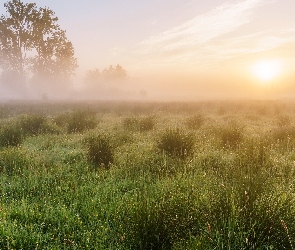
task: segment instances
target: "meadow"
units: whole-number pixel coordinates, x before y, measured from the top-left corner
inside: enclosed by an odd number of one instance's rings
[[[295,103],[280,101],[256,101],[158,102],[68,102],[52,103],[48,102],[4,103],[0,105],[0,249],[171,249],[175,250],[186,249],[295,249],[295,243]]]

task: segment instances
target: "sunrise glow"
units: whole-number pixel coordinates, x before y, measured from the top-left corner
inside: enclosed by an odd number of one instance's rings
[[[264,60],[254,64],[252,68],[253,74],[261,80],[265,81],[269,81],[273,79],[278,76],[281,72],[281,63],[278,61]]]

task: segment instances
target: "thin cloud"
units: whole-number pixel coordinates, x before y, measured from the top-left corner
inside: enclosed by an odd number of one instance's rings
[[[141,54],[155,52],[170,51],[182,49],[189,49],[193,46],[205,43],[217,37],[235,30],[243,25],[247,24],[251,19],[252,10],[260,4],[266,1],[264,0],[246,0],[236,3],[225,3],[211,11],[203,15],[197,17],[180,25],[162,33],[162,34],[151,37],[141,43],[139,49],[135,52]]]

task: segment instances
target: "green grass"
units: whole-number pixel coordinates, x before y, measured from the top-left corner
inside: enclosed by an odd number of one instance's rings
[[[267,102],[254,101],[242,103],[174,103],[170,104],[156,103],[102,103],[42,104],[38,106],[27,103],[22,105],[4,104],[5,115],[0,118],[1,129],[0,168],[0,249],[192,249],[295,249],[295,193],[294,184],[295,139],[292,123],[295,115],[293,103]],[[68,129],[72,121],[77,129]],[[89,107],[92,111],[85,115]],[[102,163],[108,167],[98,167]]]

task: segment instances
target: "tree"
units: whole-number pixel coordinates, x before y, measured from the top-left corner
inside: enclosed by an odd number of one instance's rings
[[[102,76],[100,72],[96,67],[94,70],[88,70],[86,73],[86,77],[85,75],[84,82],[85,84],[90,86],[97,85],[101,83]]]
[[[123,80],[127,78],[127,74],[125,69],[121,66],[119,64],[115,67],[117,68],[113,68],[111,64],[109,68],[110,69],[104,69],[102,73],[102,76],[104,80],[110,81]]]
[[[18,82],[25,83],[29,80],[34,83],[47,81],[53,82],[68,81],[77,67],[77,62],[74,56],[74,49],[72,43],[67,39],[65,31],[61,29],[57,23],[58,19],[53,11],[48,8],[37,8],[36,3],[29,3],[25,4],[19,0],[11,0],[4,4],[7,14],[0,17],[0,67],[2,70],[2,76],[8,81],[10,75],[17,76]]]

